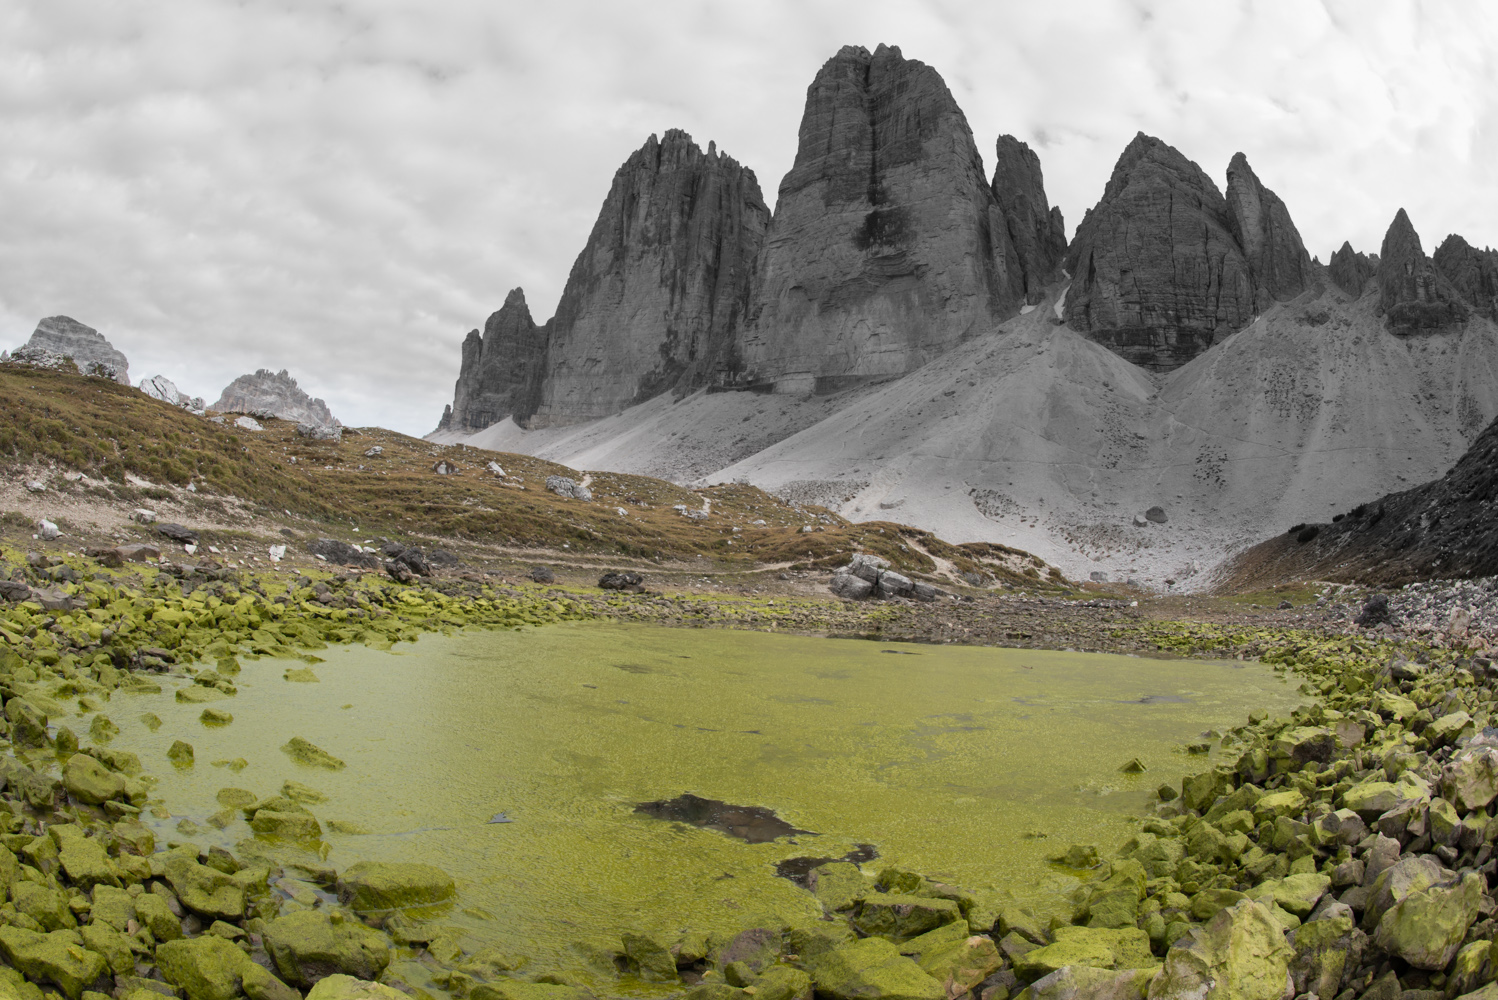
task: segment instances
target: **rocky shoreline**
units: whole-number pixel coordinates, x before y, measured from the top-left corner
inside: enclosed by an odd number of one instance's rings
[[[594,956],[625,994],[689,992],[694,1000],[789,1000],[799,997],[1005,1000],[1009,997],[1324,997],[1465,996],[1497,978],[1492,805],[1498,794],[1498,734],[1491,730],[1493,664],[1447,634],[1402,640],[1385,629],[1343,635],[1341,619],[1274,623],[1160,620],[1121,600],[853,604],[805,599],[582,592],[469,574],[402,584],[375,573],[251,574],[212,563],[124,565],[5,551],[5,574],[27,580],[24,599],[0,607],[0,691],[11,755],[4,759],[0,873],[9,901],[0,906],[0,981],[16,997],[221,1000],[445,993],[482,1000],[580,1000],[590,989],[562,974],[526,978],[519,957],[476,948],[440,918],[455,891],[450,875],[424,865],[358,863],[340,871],[317,850],[316,793],[292,781],[268,800],[224,788],[224,816],[246,815],[257,834],[229,851],[183,843],[161,851],[139,813],[160,804],[138,756],[115,745],[107,708],[113,691],[161,689],[154,676],[168,671],[191,679],[176,699],[209,702],[232,696],[241,657],[304,657],[331,643],[362,642],[382,649],[429,631],[608,619],[934,641],[996,642],[1257,658],[1294,673],[1313,702],[1286,719],[1255,718],[1203,748],[1218,765],[1169,788],[1118,855],[1105,860],[1085,844],[1057,853],[1056,864],[1079,879],[1069,912],[1045,919],[990,893],[973,893],[892,868],[868,874],[849,860],[821,865],[805,879],[827,917],[806,927],[752,926],[732,937],[626,932],[613,956]],[[38,706],[71,699],[92,716],[87,745]],[[314,758],[322,752],[305,740],[291,750]]]

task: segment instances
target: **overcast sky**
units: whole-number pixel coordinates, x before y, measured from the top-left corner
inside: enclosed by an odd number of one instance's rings
[[[1139,129],[1170,141],[1224,186],[1227,161],[1238,149],[1286,202],[1312,253],[1324,260],[1344,240],[1374,253],[1397,208],[1406,207],[1429,253],[1453,230],[1477,245],[1498,244],[1498,34],[1486,3],[1406,0],[1135,0],[926,0],[652,0],[648,3],[484,0],[0,0],[0,347],[23,344],[40,317],[63,313],[97,328],[129,356],[133,379],[162,373],[211,401],[234,376],[260,367],[287,368],[345,422],[427,433],[451,397],[463,336],[522,285],[538,322],[550,316],[618,165],[651,134],[678,126],[754,168],[769,203],[792,160],[806,86],[842,44],[894,44],[940,71],[966,113],[990,170],[994,137],[1009,131],[1039,150],[1051,201],[1062,206],[1070,232],[1098,196],[1119,152]]]

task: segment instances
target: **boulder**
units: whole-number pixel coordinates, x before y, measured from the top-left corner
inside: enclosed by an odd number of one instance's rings
[[[915,585],[909,578],[892,570],[881,571],[876,589],[879,596],[889,598],[913,594]]]
[[[178,918],[171,910],[163,897],[153,893],[144,893],[134,899],[135,911],[140,924],[151,932],[154,939],[159,942],[174,940],[182,936],[182,927]]]
[[[93,371],[129,386],[128,359],[95,330],[69,317],[60,315],[41,319],[24,348],[51,355],[71,358],[79,371],[87,374]]]
[[[571,478],[558,475],[551,475],[546,477],[546,488],[551,492],[559,496],[590,502],[593,498],[591,492],[585,487]]]
[[[623,954],[631,972],[638,978],[648,982],[679,983],[675,959],[670,950],[671,940],[665,935],[640,931],[626,931],[621,936]]]
[[[834,947],[815,955],[801,957],[815,985],[816,994],[840,1000],[948,1000],[947,991],[940,982],[925,972],[912,960],[900,954],[896,946],[881,937],[869,937],[854,942]]]
[[[93,988],[100,979],[108,974],[108,964],[103,957],[82,947],[82,939],[75,930],[58,930],[44,934],[18,927],[0,925],[0,952],[11,966],[35,983],[53,983],[71,1000],[80,1000],[84,990]]]
[[[1370,890],[1364,909],[1363,924],[1366,930],[1376,928],[1387,911],[1408,895],[1445,882],[1447,874],[1435,859],[1427,855],[1409,855],[1400,858],[1374,878],[1369,886]]]
[[[341,426],[323,400],[310,397],[285,370],[275,373],[261,368],[252,374],[240,376],[226,387],[218,400],[210,409],[219,413],[239,413],[261,418],[275,418],[299,425],[305,424],[321,428],[331,428]]]
[[[919,936],[941,925],[961,921],[961,912],[956,902],[944,899],[935,899],[893,892],[870,894],[859,907],[853,922],[854,928],[867,935],[876,935],[898,942]]]
[[[373,569],[379,568],[380,560],[374,553],[365,551],[359,546],[335,539],[319,538],[306,545],[308,553],[317,556],[321,556],[329,563]]]
[[[123,796],[125,791],[125,780],[123,776],[112,772],[92,756],[75,753],[64,765],[62,773],[63,787],[78,801],[91,805],[98,805]]]
[[[1143,1000],[1155,973],[1155,969],[1118,971],[1081,966],[1066,966],[1031,984],[1025,992],[1030,1000]]]
[[[393,987],[341,974],[324,977],[316,983],[306,995],[306,1000],[409,1000],[409,995]],[[541,1000],[528,994],[513,996],[505,991],[511,984],[490,985],[486,984],[477,988],[471,995],[478,1000],[489,998],[493,1000]],[[555,987],[554,989],[576,992],[573,987]],[[272,1000],[265,997],[255,997],[252,993],[251,1000]],[[516,985],[523,988],[537,984],[521,983]],[[480,996],[478,990],[486,990],[485,996]]]
[[[1416,968],[1431,970],[1443,970],[1461,947],[1468,929],[1476,919],[1486,883],[1481,875],[1468,873],[1458,882],[1443,883],[1409,891],[1382,914],[1373,937],[1374,943],[1386,952],[1398,956]]]
[[[640,592],[642,588],[643,578],[641,574],[627,571],[611,571],[602,575],[599,580],[598,585],[600,589],[621,591]]]
[[[184,907],[208,919],[237,920],[244,917],[246,904],[244,888],[232,877],[218,870],[198,863],[190,850],[180,850],[166,854],[160,863],[166,879]]]
[[[338,882],[339,897],[345,904],[358,911],[382,911],[440,904],[451,900],[456,894],[455,882],[452,877],[437,867],[426,864],[362,861],[354,864],[344,871]]]
[[[1105,969],[1144,969],[1155,965],[1148,934],[1136,927],[1106,929],[1085,927],[1064,926],[1056,928],[1054,943],[1029,951],[1015,959],[1015,971],[1023,977],[1036,978],[1046,976],[1068,966],[1080,966]]]
[[[1290,985],[1289,972],[1293,951],[1285,939],[1283,928],[1268,909],[1249,898],[1217,914],[1208,924],[1193,927],[1187,936],[1170,947],[1161,972],[1149,987],[1148,1000],[1281,1000]]]
[[[287,754],[292,760],[301,765],[331,770],[341,770],[346,766],[344,762],[301,737],[294,737],[281,747],[282,752]]]
[[[1485,809],[1498,795],[1498,749],[1488,746],[1463,749],[1442,767],[1439,784],[1442,795],[1459,811],[1464,813],[1476,809]]]
[[[829,588],[834,595],[849,600],[860,600],[868,597],[873,593],[875,585],[867,580],[848,572],[840,571],[832,577]]]
[[[863,900],[873,889],[872,884],[855,863],[843,861],[826,863],[810,871],[807,877],[807,887],[824,907],[831,912],[851,909]]]
[[[185,939],[165,942],[157,946],[156,961],[167,981],[185,991],[188,1000],[234,1000],[241,995],[242,981],[248,966],[252,964],[248,956],[229,940],[209,934],[189,940]]]
[[[1297,996],[1309,992],[1321,997],[1333,998],[1341,992],[1343,980],[1351,975],[1360,966],[1365,936],[1357,929],[1352,916],[1343,915],[1310,921],[1290,933],[1289,940],[1295,953],[1289,969]]]
[[[326,976],[341,974],[367,980],[376,980],[389,963],[389,938],[358,921],[343,919],[335,923],[328,912],[320,910],[306,910],[283,915],[268,924],[264,932],[264,944],[283,980],[291,985],[309,987]]]
[[[532,581],[536,583],[549,585],[555,583],[556,578],[552,569],[545,566],[537,566],[531,568],[526,576]]]

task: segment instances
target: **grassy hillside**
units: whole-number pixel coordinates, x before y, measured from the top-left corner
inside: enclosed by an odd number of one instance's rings
[[[853,524],[821,507],[791,505],[750,485],[732,484],[694,491],[650,477],[576,470],[528,456],[438,445],[381,428],[350,429],[342,442],[318,442],[299,436],[291,424],[268,420],[260,433],[194,416],[115,382],[13,365],[0,366],[0,461],[17,473],[42,467],[81,472],[90,478],[73,483],[53,473],[48,486],[61,491],[90,491],[100,498],[132,505],[194,487],[196,503],[263,513],[289,512],[334,537],[414,535],[511,546],[566,549],[574,553],[659,561],[710,559],[717,564],[828,568],[845,563],[856,550],[878,553],[906,572],[932,574],[941,569],[1028,584],[1065,585],[1058,572],[1023,552],[994,544],[951,545],[926,532],[889,522]],[[544,480],[553,474],[587,482],[594,500],[587,502],[547,492]],[[490,461],[503,468],[504,477],[487,470]],[[705,519],[686,514],[706,510]]]

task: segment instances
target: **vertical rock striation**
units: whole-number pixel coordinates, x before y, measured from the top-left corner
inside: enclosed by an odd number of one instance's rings
[[[1361,297],[1369,281],[1377,269],[1378,258],[1354,251],[1349,242],[1344,241],[1342,247],[1331,256],[1327,268],[1328,276],[1335,285],[1354,299]]]
[[[1073,280],[1067,294],[1064,316],[1068,324],[1134,363],[1157,372],[1181,366],[1210,346],[1215,338],[1242,327],[1255,314],[1255,292],[1251,267],[1232,231],[1232,223],[1224,197],[1199,166],[1162,141],[1139,132],[1120,157],[1098,205],[1085,216],[1066,257]]]
[[[1227,172],[1228,182],[1226,197],[1229,227],[1248,261],[1256,295],[1256,307],[1260,312],[1276,301],[1292,300],[1313,284],[1314,275],[1308,253],[1283,201],[1261,183],[1241,151],[1231,159]]]
[[[872,53],[861,47],[846,46],[823,66],[808,89],[795,163],[780,185],[774,219],[757,266],[754,308],[742,338],[743,381],[796,391],[821,390],[912,370],[965,338],[986,330],[1018,309],[1026,295],[1026,275],[999,204],[990,187],[965,117],[935,69],[882,44]],[[1016,206],[1017,217],[1032,210]]]
[[[483,333],[473,329],[466,337],[462,349],[462,362],[453,400],[438,429],[468,433],[483,429],[511,415],[519,422],[527,420],[537,408],[545,355],[545,331],[533,321],[522,289],[516,288],[509,293],[502,308],[488,318]]]
[[[87,373],[92,365],[102,366],[99,371],[107,371],[113,379],[129,386],[128,361],[124,354],[115,348],[97,331],[67,316],[52,316],[40,321],[25,347],[55,355],[72,358],[79,371]]]
[[[532,426],[568,424],[610,415],[682,383],[705,380],[709,366],[732,352],[731,333],[747,307],[753,263],[761,247],[770,215],[753,172],[710,146],[704,153],[684,131],[670,130],[660,140],[653,136],[619,168],[585,247],[574,264],[555,315],[545,328],[546,354]]]
[[[1064,222],[1060,208],[1048,206],[1038,155],[1024,142],[1006,134],[996,141],[995,166],[991,190],[1006,224],[1007,234],[1018,258],[1024,282],[1025,300],[1032,305],[1040,301],[1045,284],[1053,280],[1064,259],[1067,247]]]
[[[1425,254],[1420,239],[1402,207],[1397,213],[1384,238],[1376,274],[1380,295],[1379,310],[1393,332],[1405,334],[1445,327],[1466,319],[1467,310],[1449,281],[1438,272]]]
[[[1453,288],[1475,312],[1490,319],[1498,319],[1498,252],[1490,248],[1479,250],[1472,246],[1460,235],[1450,234],[1431,258],[1436,271],[1450,283]]]

